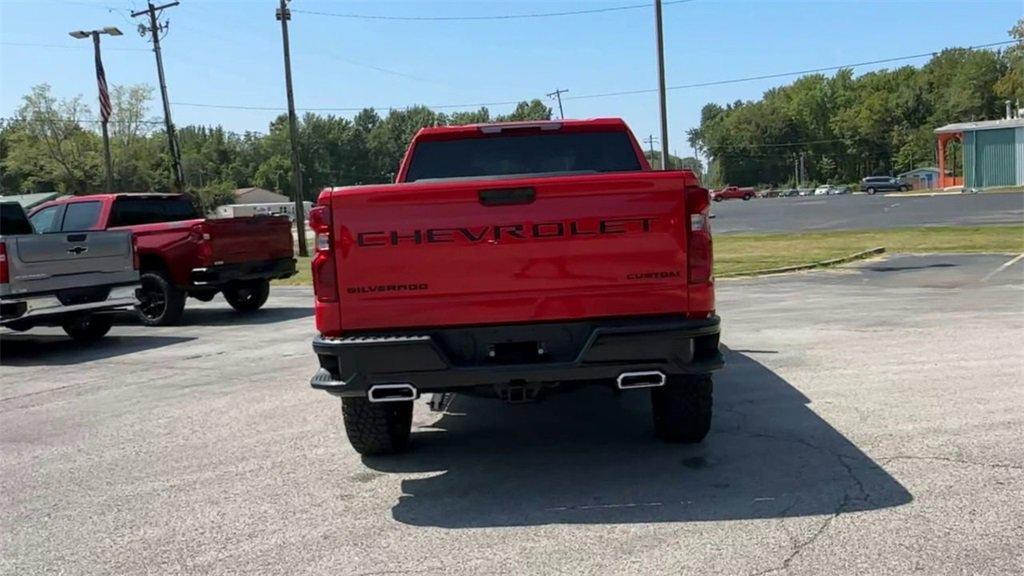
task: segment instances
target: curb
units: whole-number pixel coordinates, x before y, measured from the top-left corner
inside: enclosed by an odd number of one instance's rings
[[[848,255],[843,257],[804,264],[785,267],[758,270],[747,272],[742,272],[720,277],[721,278],[735,278],[779,274],[802,271],[839,265],[885,253],[886,249],[882,246]]]

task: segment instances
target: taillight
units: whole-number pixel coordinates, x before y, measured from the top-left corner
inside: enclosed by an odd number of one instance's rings
[[[213,248],[211,242],[211,235],[205,223],[199,223],[192,226],[191,231],[191,235],[192,241],[196,243],[198,247],[198,254],[200,261],[206,264],[212,263],[213,257]]]
[[[137,237],[133,234],[131,238],[131,245],[133,265],[133,269],[137,271],[140,270],[140,257],[138,247],[138,241]]]
[[[688,229],[687,256],[688,282],[692,284],[711,282],[713,276],[712,263],[712,241],[709,216],[710,202],[710,195],[707,189],[699,188],[688,188],[686,192],[686,205],[689,216]]]
[[[331,228],[331,214],[329,206],[318,205],[309,211],[309,224],[315,235],[315,254],[311,263],[314,292],[319,302],[336,302],[338,298],[337,281],[337,272],[333,250]]]
[[[0,284],[5,284],[9,283],[9,269],[6,244],[0,241]]]

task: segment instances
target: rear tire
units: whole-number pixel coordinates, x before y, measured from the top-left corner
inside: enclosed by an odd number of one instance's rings
[[[345,429],[350,443],[359,454],[370,456],[375,455],[392,454],[404,451],[408,447],[410,436],[413,411],[413,402],[370,403],[368,399],[359,397],[342,398],[342,410]]]
[[[721,202],[722,200],[722,198],[718,196],[711,198],[716,202]]]
[[[263,306],[269,297],[270,285],[269,280],[265,279],[236,284],[224,289],[223,294],[228,303],[236,310],[240,312],[251,312],[257,310]]]
[[[744,201],[748,201],[751,199],[751,195],[747,194],[749,195],[744,195],[743,198]]]
[[[698,375],[694,376],[670,376],[665,385],[651,390],[652,413],[655,432],[659,439],[672,443],[698,443],[705,438],[710,429],[712,414],[713,383],[710,375]]]
[[[79,342],[92,342],[98,340],[106,335],[112,327],[113,321],[113,317],[108,315],[92,315],[80,316],[62,323],[62,327],[68,336]]]
[[[866,192],[870,195],[874,195],[876,192],[875,188],[871,187],[870,187],[866,189]]]
[[[137,314],[142,323],[148,326],[162,326],[173,325],[180,319],[185,305],[186,293],[171,283],[162,272],[145,272],[141,276],[140,304],[136,308]]]
[[[900,191],[898,192],[905,192],[909,190],[910,189],[906,186],[900,186],[898,190]]]

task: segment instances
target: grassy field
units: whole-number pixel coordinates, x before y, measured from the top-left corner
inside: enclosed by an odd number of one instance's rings
[[[929,227],[851,231],[839,231],[787,234],[735,234],[716,236],[715,241],[715,260],[716,276],[724,277],[766,269],[804,264],[841,257],[883,245],[889,253],[903,253],[1024,252],[1024,226],[1020,225],[975,227]]]
[[[890,253],[944,253],[991,252],[1024,253],[1024,225],[974,227],[935,227],[783,234],[740,234],[720,235],[715,238],[715,276],[722,277],[745,274],[760,270],[804,264],[841,257],[883,245]],[[311,283],[308,259],[298,259],[299,274],[292,278],[274,283],[281,285],[305,285]]]

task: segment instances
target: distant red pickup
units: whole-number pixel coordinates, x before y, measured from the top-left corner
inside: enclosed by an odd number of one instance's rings
[[[719,202],[724,200],[739,199],[746,201],[757,196],[754,187],[747,187],[727,186],[719,190],[712,192],[712,200]]]
[[[38,233],[61,233],[91,230],[131,230],[137,249],[141,275],[138,314],[146,325],[167,325],[175,323],[181,317],[187,296],[206,302],[221,292],[232,307],[241,312],[258,310],[268,300],[270,279],[290,277],[296,273],[291,228],[287,217],[265,216],[247,218],[203,219],[186,196],[174,194],[103,194],[61,198],[38,206],[29,217]]]

